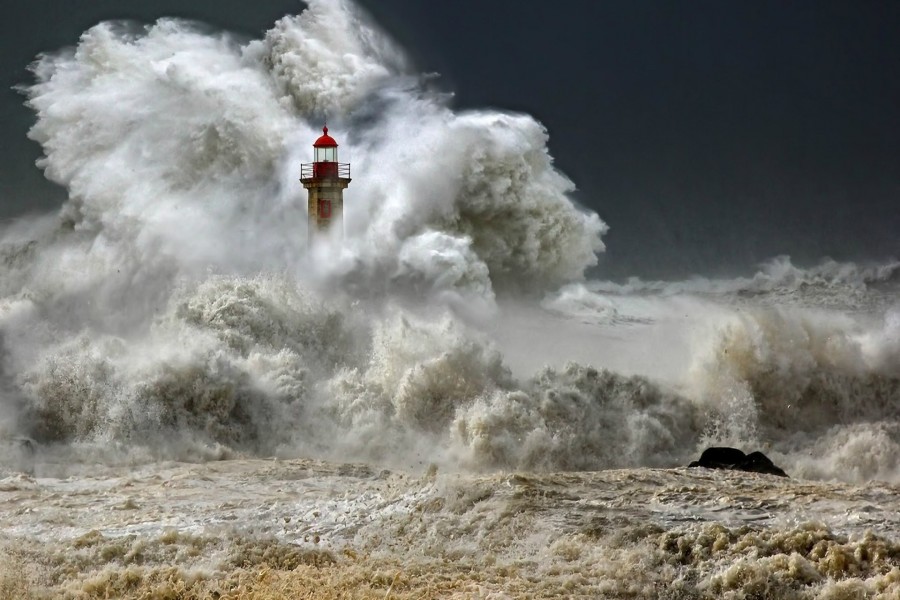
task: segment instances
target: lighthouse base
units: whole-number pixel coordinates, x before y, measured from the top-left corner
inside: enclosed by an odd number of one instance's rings
[[[318,237],[331,236],[343,237],[343,190],[347,188],[350,182],[350,178],[338,178],[316,178],[300,179],[308,193],[308,226],[309,244]]]

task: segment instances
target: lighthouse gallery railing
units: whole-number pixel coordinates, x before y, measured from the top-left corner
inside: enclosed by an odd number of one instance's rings
[[[317,179],[340,178],[350,178],[350,163],[323,162],[307,163],[301,164],[301,179]]]

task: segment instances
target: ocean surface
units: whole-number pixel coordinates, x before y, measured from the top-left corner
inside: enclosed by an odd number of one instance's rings
[[[37,116],[29,135],[45,149],[39,167],[70,196],[58,213],[19,218],[0,233],[0,598],[899,598],[900,579],[900,262],[796,264],[780,255],[741,277],[607,281],[595,270],[607,224],[569,198],[575,185],[552,164],[545,128],[531,116],[491,110],[458,112],[412,68],[403,52],[351,3],[319,1],[279,21],[258,41],[167,18],[149,26],[104,22],[85,32],[76,47],[39,56],[26,100]],[[345,196],[344,238],[307,243],[304,192],[297,179],[325,117],[354,178]],[[708,446],[766,452],[791,477],[685,468]]]

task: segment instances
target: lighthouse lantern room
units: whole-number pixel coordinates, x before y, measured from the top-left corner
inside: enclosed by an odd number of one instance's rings
[[[343,234],[343,190],[347,188],[351,180],[349,163],[338,163],[338,144],[328,133],[328,127],[324,126],[322,135],[314,142],[314,162],[301,165],[301,182],[308,191],[308,236],[310,245],[318,237],[334,235],[340,239]]]

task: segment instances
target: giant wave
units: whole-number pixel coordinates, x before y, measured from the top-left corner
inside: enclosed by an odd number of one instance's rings
[[[235,455],[304,455],[402,465],[435,463],[468,470],[520,469],[551,470],[678,465],[711,442],[763,446],[794,475],[854,480],[900,478],[900,392],[898,312],[890,293],[875,293],[896,278],[896,262],[869,268],[831,262],[806,270],[779,258],[750,279],[664,283],[583,281],[603,247],[604,222],[571,201],[572,182],[552,164],[544,126],[526,115],[489,111],[459,112],[415,74],[401,50],[350,3],[316,0],[300,16],[281,19],[262,39],[247,43],[169,18],[142,29],[108,22],[87,30],[74,50],[40,56],[27,96],[38,118],[30,135],[44,147],[44,174],[68,190],[69,198],[56,217],[22,220],[0,233],[1,432],[8,439],[29,435],[49,452],[111,461],[174,458],[197,460]],[[347,198],[346,243],[308,249],[297,168],[325,115],[355,173]]]

